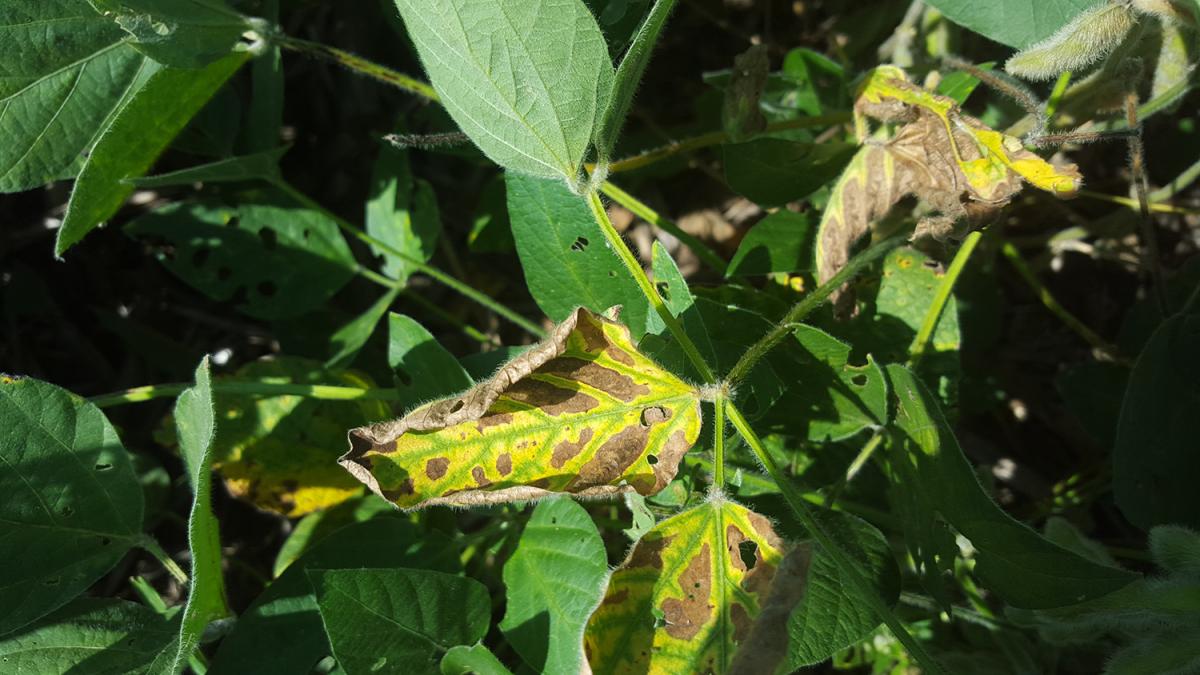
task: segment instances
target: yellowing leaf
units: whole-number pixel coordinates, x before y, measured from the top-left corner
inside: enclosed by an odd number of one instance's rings
[[[625,326],[580,307],[558,326],[548,339],[504,365],[494,377],[461,394],[416,408],[402,418],[349,431],[350,451],[338,461],[373,491],[404,509],[440,504],[467,506],[535,498],[556,492],[586,496],[609,496],[631,490],[647,496],[658,492],[674,477],[681,457],[696,441],[701,423],[697,391],[638,352]]]
[[[585,632],[585,647],[593,673],[720,673],[728,671],[738,644],[746,640],[767,599],[774,577],[783,557],[782,544],[766,518],[730,501],[714,500],[660,522],[642,537],[622,566],[614,572],[603,601],[592,616]]]

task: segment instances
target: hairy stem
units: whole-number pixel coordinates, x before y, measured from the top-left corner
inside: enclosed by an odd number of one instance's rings
[[[363,58],[344,50],[326,45],[277,33],[269,38],[283,48],[315,56],[332,61],[352,71],[408,92],[432,102],[438,102],[439,98],[433,87],[426,83],[382,65]]]
[[[813,537],[827,554],[833,558],[837,566],[850,581],[859,599],[869,604],[876,615],[891,631],[904,647],[920,664],[926,673],[940,675],[945,672],[940,665],[908,631],[904,625],[871,587],[863,573],[861,564],[845,551],[820,523],[809,506],[777,465],[745,418],[731,401],[725,401],[726,411],[731,422],[780,489],[785,500],[796,515],[801,524]]]
[[[733,366],[726,378],[727,385],[734,386],[748,375],[751,370],[770,350],[791,333],[795,326],[801,322],[806,316],[826,301],[834,291],[908,240],[906,235],[896,235],[875,244],[853,258],[830,279],[799,301],[771,331],[748,349]]]
[[[723,489],[725,484],[725,415],[724,406],[725,396],[719,392],[714,399],[714,460],[713,483],[714,487],[719,490]]]
[[[346,387],[340,386],[216,380],[212,384],[213,392],[236,395],[257,396],[275,396],[292,395],[327,400],[400,400],[399,392],[395,389]],[[90,402],[102,408],[141,402],[177,396],[194,384],[189,382],[146,385],[88,398]]]
[[[1165,283],[1165,277],[1159,257],[1157,229],[1150,212],[1148,179],[1146,175],[1143,140],[1138,115],[1138,99],[1136,91],[1130,91],[1125,98],[1126,121],[1130,129],[1134,129],[1138,132],[1128,138],[1131,172],[1139,205],[1143,255],[1150,276],[1154,294],[1162,316],[1170,316],[1170,310]]]
[[[910,349],[909,367],[915,371],[925,353],[958,279],[982,237],[982,231],[976,230],[967,235],[943,277]]]
[[[451,289],[500,315],[535,336],[541,338],[546,334],[538,325],[490,297],[437,268],[402,251],[390,244],[371,236],[345,219],[330,211],[282,179],[278,179],[272,183],[301,204],[318,212],[334,221],[344,232],[377,249],[402,260],[420,272]]]
[[[649,223],[666,231],[678,239],[703,261],[716,271],[724,275],[728,264],[699,239],[683,230],[675,223],[663,217],[640,200],[610,182],[606,182],[600,187],[603,193],[617,203],[630,210],[633,214]]]
[[[678,343],[705,383],[710,385],[716,381],[714,374],[694,343],[652,285],[643,269],[611,223],[599,194],[592,190],[587,193],[586,197],[594,218],[601,229],[611,250],[617,255],[637,285]]]

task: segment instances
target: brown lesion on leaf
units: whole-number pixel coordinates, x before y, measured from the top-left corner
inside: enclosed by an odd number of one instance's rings
[[[395,501],[400,498],[414,493],[414,481],[410,478],[404,481],[397,489],[382,489],[381,496],[390,501]]]
[[[489,412],[480,418],[476,424],[476,428],[479,433],[483,433],[487,429],[491,427],[506,425],[511,423],[513,419],[513,414],[505,412]]]
[[[679,584],[684,593],[684,598],[669,598],[663,601],[661,608],[666,625],[665,630],[674,639],[689,640],[696,636],[704,625],[714,617],[714,607],[709,603],[712,587],[712,553],[708,543],[704,543],[678,578]]]
[[[752,627],[753,622],[745,607],[741,604],[736,602],[730,606],[730,618],[734,627],[733,638],[736,643],[741,643],[748,635]]]
[[[626,569],[642,568],[643,567],[662,570],[663,566],[662,552],[675,539],[674,535],[656,537],[651,533],[643,537],[635,546],[629,557],[622,567]]]
[[[512,472],[513,468],[512,457],[510,453],[503,453],[496,458],[496,468],[501,477],[506,477]]]
[[[551,464],[555,469],[560,469],[570,460],[577,456],[594,436],[594,430],[590,427],[584,427],[580,432],[577,441],[564,440],[555,445],[551,458]]]
[[[766,595],[759,594],[760,611],[744,637],[737,637],[739,630],[735,621],[735,636],[740,643],[728,672],[732,675],[754,675],[775,671],[787,656],[788,634],[788,619],[806,594],[808,570],[811,560],[811,547],[802,546],[794,549],[784,557]]]
[[[486,478],[486,474],[484,468],[481,466],[476,466],[472,468],[472,477],[478,487],[485,487],[491,484],[490,480]]]
[[[551,416],[559,416],[569,413],[585,413],[600,406],[600,402],[595,398],[582,392],[561,387],[541,380],[531,379],[524,379],[511,385],[503,394],[504,398],[536,408]]]
[[[426,476],[431,480],[437,480],[443,477],[447,472],[449,464],[449,459],[445,457],[437,457],[427,460],[425,468]]]
[[[671,412],[662,406],[651,406],[642,409],[640,417],[640,423],[645,427],[649,427],[667,420],[671,418]]]
[[[602,391],[619,400],[627,403],[652,392],[648,386],[636,382],[629,376],[593,362],[571,356],[564,356],[551,360],[537,372],[581,382],[595,389]]]
[[[596,451],[592,459],[580,467],[578,474],[567,487],[569,491],[581,488],[608,484],[617,479],[640,458],[647,446],[649,435],[649,429],[638,425],[626,428],[608,438]]]
[[[629,594],[628,588],[606,595],[602,602],[603,605],[615,605],[620,604],[628,598]]]

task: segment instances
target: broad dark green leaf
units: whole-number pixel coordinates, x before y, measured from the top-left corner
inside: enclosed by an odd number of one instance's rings
[[[742,240],[727,269],[726,276],[745,275],[762,275],[777,272],[796,272],[812,270],[812,220],[807,214],[800,214],[785,210],[780,210],[768,216],[753,226]]]
[[[156,188],[197,183],[215,183],[254,180],[272,181],[279,178],[279,160],[291,147],[285,146],[252,154],[233,157],[153,176],[130,179],[126,181],[138,188]]]
[[[1200,503],[1197,499],[1195,481],[1200,474],[1200,455],[1197,451],[1200,420],[1195,413],[1200,407],[1200,315],[1177,315],[1162,323],[1145,346],[1132,371],[1121,409],[1113,452],[1113,485],[1117,505],[1130,521],[1145,529],[1155,525],[1174,523],[1200,528]]]
[[[275,319],[294,316],[322,305],[353,276],[356,262],[336,224],[326,216],[294,204],[289,198],[274,191],[244,194],[236,207],[214,200],[170,204],[130,223],[125,230],[133,236],[170,245],[158,251],[158,257],[172,273],[214,300],[235,302],[238,310],[256,318]]]
[[[394,288],[385,292],[372,306],[337,330],[331,337],[332,346],[335,352],[326,363],[326,368],[347,368],[354,362],[355,358],[374,332],[377,325],[392,304],[399,293],[399,289]]]
[[[806,48],[791,49],[785,56],[781,71],[783,76],[792,86],[792,90],[780,102],[789,108],[806,115],[821,115],[847,109],[849,96],[844,69],[839,63],[820,53]]]
[[[23,629],[0,638],[0,663],[5,673],[37,675],[59,673],[85,673],[89,675],[133,675],[144,672],[148,664],[177,636],[177,627],[150,608],[127,601],[107,598],[79,598]]]
[[[500,627],[509,642],[531,668],[538,672],[557,673],[579,672],[585,661],[583,650],[583,632],[588,617],[603,596],[608,573],[604,544],[588,512],[568,497],[539,502],[518,541],[516,550],[504,567],[503,576],[507,592],[507,610]]]
[[[209,362],[206,356],[195,371],[195,385],[179,395],[174,411],[180,453],[183,458],[193,493],[193,500],[188,525],[188,536],[192,565],[188,588],[188,594],[174,656],[167,659],[168,666],[158,672],[181,673],[209,623],[229,615],[225,597],[219,525],[211,507],[213,444],[216,433],[216,423]]]
[[[421,262],[427,262],[434,254],[441,227],[437,201],[431,185],[423,180],[413,180],[407,152],[386,145],[381,148],[373,169],[370,197],[366,205],[365,226],[369,234]],[[383,274],[403,281],[416,270],[411,263],[373,245],[372,251],[384,259]]]
[[[1026,47],[1050,35],[1087,7],[1099,4],[1099,0],[1038,0],[1034,2],[1016,2],[1009,0],[994,2],[979,2],[975,0],[930,0],[929,4],[939,10],[952,21],[1002,44],[1018,49]]]
[[[1153,560],[1161,568],[1170,573],[1183,575],[1200,581],[1200,534],[1185,527],[1176,525],[1165,525],[1152,528],[1149,537],[1149,546]]]
[[[55,246],[55,253],[60,256],[93,229],[114,215],[134,189],[126,180],[143,175],[185,125],[249,57],[246,53],[230,55],[199,70],[165,68],[155,72],[138,91],[98,139],[76,181]]]
[[[852,582],[845,577],[845,571],[821,547],[816,547],[807,574],[802,597],[787,621],[789,668],[793,669],[821,662],[843,649],[869,636],[882,621],[868,605],[854,595]],[[900,571],[887,540],[879,530],[865,521],[846,513],[822,510],[817,512],[823,526],[845,552],[853,556],[869,574],[872,587],[887,604],[894,604],[899,597],[900,585]]]
[[[914,552],[927,543],[913,531],[931,522],[942,521],[968,539],[975,550],[976,572],[986,586],[1014,607],[1038,609],[1077,604],[1118,590],[1137,577],[1129,572],[1092,562],[1052,543],[999,508],[984,491],[949,428],[935,399],[911,371],[895,364],[887,368],[897,406],[894,427],[896,436],[887,458],[894,482],[922,506],[904,513],[909,546]],[[953,560],[941,560],[941,565],[950,566]]]
[[[231,9],[223,0],[89,0],[96,9],[101,11],[129,34],[134,47],[160,63],[181,68],[199,68],[228,55],[250,27],[247,19]]]
[[[470,388],[475,382],[459,363],[423,326],[409,316],[389,313],[389,331],[388,364],[392,368],[396,387],[403,393],[406,405],[413,405],[447,396]]]
[[[857,145],[844,143],[828,143],[816,144],[772,138],[764,138],[743,143],[724,145],[723,150],[725,176],[732,189],[763,206],[781,206],[789,202],[802,199],[838,177],[857,149]]]
[[[143,496],[128,455],[109,422],[97,407],[56,386],[32,379],[0,376],[0,496],[0,536],[5,552],[0,558],[0,635],[16,629],[65,604],[110,570],[140,538],[143,513]]]
[[[505,667],[485,645],[479,644],[471,646],[460,645],[450,648],[442,659],[440,667],[442,675],[512,675],[510,670]]]
[[[574,180],[579,172],[594,131],[607,104],[614,76],[606,45],[596,21],[581,0],[395,0],[400,13],[441,102],[457,124],[489,158],[506,169],[540,177]]]
[[[457,549],[446,536],[436,532],[424,532],[395,516],[381,515],[366,522],[341,529],[318,543],[292,564],[269,586],[239,618],[235,628],[222,642],[213,660],[209,675],[240,675],[244,673],[309,673],[318,661],[331,654],[313,591],[306,574],[307,569],[333,569],[393,566],[432,569],[453,573],[461,570]]]
[[[528,288],[541,309],[554,321],[562,321],[577,307],[582,306],[598,313],[616,305],[622,305],[621,321],[630,327],[636,341],[646,332],[651,310],[648,303],[614,252],[610,250],[586,203],[578,196],[573,194],[560,182],[539,179],[510,172],[507,176],[508,205],[513,234]]]
[[[3,123],[4,141],[0,145],[0,192],[16,192],[32,189],[56,179],[74,175],[82,165],[87,151],[127,101],[159,66],[123,41],[124,32],[81,0],[6,0],[0,4],[0,119]]]
[[[319,610],[338,665],[349,675],[356,675],[389,671],[411,673],[440,673],[440,659],[452,646],[475,644],[488,630],[491,606],[487,589],[475,580],[434,571],[398,568],[322,570],[309,568],[308,577],[315,591]]]

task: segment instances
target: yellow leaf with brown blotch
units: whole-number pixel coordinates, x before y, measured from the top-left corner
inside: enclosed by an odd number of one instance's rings
[[[702,423],[697,390],[638,352],[626,326],[580,307],[558,326],[549,338],[507,363],[492,377],[460,395],[426,404],[397,419],[349,431],[350,451],[338,461],[370,489],[403,509],[440,504],[466,506],[532,499],[554,493],[568,493],[583,497],[612,496],[632,489],[645,496],[658,492],[673,479],[683,454],[695,443]]]
[[[609,673],[723,673],[729,670],[739,645],[750,637],[753,625],[767,601],[776,572],[784,556],[783,545],[766,518],[730,501],[715,499],[658,523],[640,539],[625,562],[612,575],[605,597],[592,616],[585,631],[585,649],[593,672],[599,675]]]

